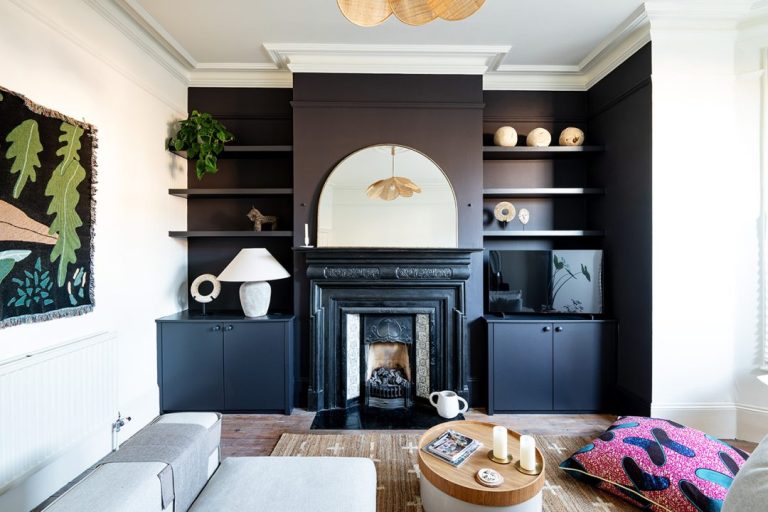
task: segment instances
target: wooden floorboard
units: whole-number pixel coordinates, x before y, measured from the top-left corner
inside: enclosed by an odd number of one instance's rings
[[[222,456],[254,456],[269,455],[283,433],[308,433],[315,413],[295,408],[292,415],[249,415],[227,414],[223,416],[222,431]],[[497,414],[489,417],[484,410],[474,409],[466,414],[467,420],[486,421],[502,425],[521,433],[545,435],[560,435],[594,437],[600,434],[616,419],[616,415],[594,414]],[[353,434],[360,431],[349,430],[331,431],[314,429],[313,433],[342,433]],[[381,430],[388,433],[399,432],[421,433],[417,430],[399,431]]]
[[[295,409],[290,416],[280,415],[224,414],[222,425],[222,457],[239,456],[265,456],[271,454],[282,433],[309,433],[315,413],[300,409]],[[527,434],[595,437],[604,431],[618,416],[603,414],[497,414],[489,417],[483,409],[473,409],[465,415],[468,420],[485,421],[505,426],[512,430]],[[731,444],[748,452],[753,451],[756,444],[744,441],[726,440]],[[361,431],[347,430],[330,431],[326,430],[314,430],[313,433],[331,433],[354,434]],[[404,432],[421,433],[417,430],[401,431],[381,430],[385,433]]]

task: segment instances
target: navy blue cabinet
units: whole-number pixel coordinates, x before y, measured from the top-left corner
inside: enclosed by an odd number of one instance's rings
[[[615,364],[617,325],[614,321],[592,320],[507,319],[487,317],[488,337],[488,413],[503,412],[572,412],[605,411],[610,407],[615,381]]]
[[[192,316],[187,311],[157,320],[158,383],[160,388],[160,412],[185,411],[263,412],[280,411],[291,414],[293,393],[292,357],[294,316],[290,315],[270,315],[257,319],[226,315]]]

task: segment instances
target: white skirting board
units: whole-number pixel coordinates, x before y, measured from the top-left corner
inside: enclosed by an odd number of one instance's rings
[[[669,419],[700,430],[719,438],[726,439],[738,439],[753,442],[758,442],[768,434],[768,409],[742,404],[725,402],[721,403],[658,404],[654,403],[651,408],[651,415],[655,417]]]

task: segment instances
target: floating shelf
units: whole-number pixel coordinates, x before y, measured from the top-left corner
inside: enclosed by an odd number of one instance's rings
[[[594,195],[603,195],[606,191],[602,188],[497,188],[493,189],[484,189],[482,194],[486,197],[544,197],[567,196]]]
[[[239,156],[246,156],[250,154],[254,156],[261,154],[278,153],[289,153],[293,151],[293,145],[226,145],[223,152],[218,158],[225,158]],[[187,151],[178,151],[170,149],[171,152],[186,159],[187,157]]]
[[[244,238],[267,237],[293,237],[293,231],[207,231],[169,231],[169,236],[175,238]]]
[[[209,198],[236,197],[271,196],[283,196],[293,194],[293,188],[235,188],[201,189],[169,189],[169,194],[174,196],[186,198],[194,197]]]
[[[598,153],[604,151],[604,146],[561,146],[539,147],[518,146],[512,147],[488,146],[483,146],[483,157],[485,160],[524,159],[542,159],[562,157],[572,157],[581,155]]]
[[[581,237],[603,237],[605,232],[597,230],[542,230],[520,231],[509,231],[495,230],[493,231],[484,231],[482,235],[486,238],[555,238],[572,237],[576,238]]]

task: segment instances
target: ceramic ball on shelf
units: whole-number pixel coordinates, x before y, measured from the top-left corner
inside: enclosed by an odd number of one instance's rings
[[[528,134],[526,142],[527,142],[527,146],[534,147],[548,147],[550,144],[552,139],[551,135],[549,131],[543,128],[536,128]]]
[[[509,147],[513,147],[517,145],[518,139],[518,135],[516,131],[513,127],[509,126],[504,126],[495,131],[494,138],[494,143],[496,146]]]
[[[561,133],[559,139],[559,144],[562,146],[582,146],[585,140],[585,136],[584,132],[580,129],[575,127],[566,127]]]

